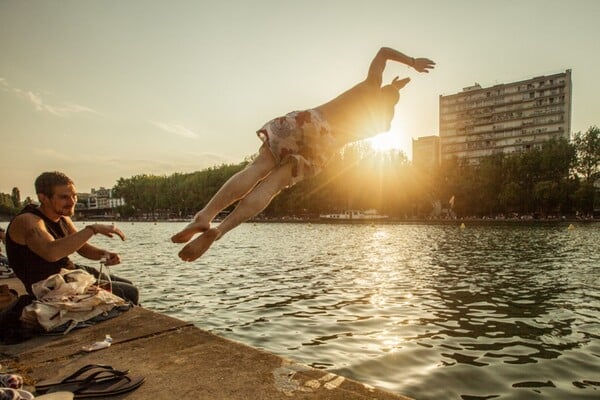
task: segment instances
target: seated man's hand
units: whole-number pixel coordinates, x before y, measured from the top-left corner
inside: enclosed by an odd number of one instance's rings
[[[120,263],[121,262],[120,257],[117,253],[107,252],[106,253],[104,257],[105,261],[106,262],[104,262],[106,266],[116,265]]]
[[[125,234],[113,224],[110,225],[106,224],[94,224],[88,226],[93,230],[94,234],[101,234],[112,238],[115,234],[119,236],[121,240],[125,240]]]

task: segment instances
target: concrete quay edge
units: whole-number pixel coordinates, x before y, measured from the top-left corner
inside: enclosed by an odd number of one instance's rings
[[[86,328],[74,330],[66,335],[40,335],[21,343],[12,345],[0,345],[0,365],[24,376],[28,389],[33,390],[34,383],[48,379],[56,380],[66,376],[87,364],[107,364],[119,369],[129,369],[130,376],[144,376],[146,380],[142,386],[129,393],[104,398],[136,400],[147,399],[242,400],[257,399],[273,400],[277,399],[330,400],[411,400],[407,397],[377,388],[321,370],[312,368],[261,350],[207,332],[186,322],[139,307],[135,307],[119,316]],[[90,353],[81,351],[81,347],[103,339],[106,334],[112,335],[113,342],[110,347]]]

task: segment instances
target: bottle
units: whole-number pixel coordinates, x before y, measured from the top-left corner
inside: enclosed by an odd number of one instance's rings
[[[107,264],[108,256],[103,256],[100,260],[100,264],[99,275],[97,279],[97,287],[103,289],[109,292],[112,292],[112,282],[110,276],[110,272],[109,267]]]
[[[84,346],[83,345],[82,349],[87,352],[90,352],[106,348],[111,346],[112,342],[112,338],[109,334],[105,335],[105,339],[102,341],[94,342],[93,344]]]

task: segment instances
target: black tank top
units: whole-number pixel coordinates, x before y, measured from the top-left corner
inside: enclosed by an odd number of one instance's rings
[[[17,276],[23,283],[28,293],[33,295],[31,285],[36,282],[43,280],[50,276],[59,272],[61,268],[72,268],[73,265],[68,257],[64,257],[57,261],[53,262],[48,261],[41,257],[24,245],[19,244],[13,241],[10,235],[10,223],[6,231],[6,250],[10,266],[14,271]],[[56,240],[67,236],[67,224],[62,216],[57,223],[46,217],[35,205],[31,204],[25,207],[19,214],[31,213],[39,217],[43,220],[47,230]]]

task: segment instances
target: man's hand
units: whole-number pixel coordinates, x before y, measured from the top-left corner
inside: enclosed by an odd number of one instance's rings
[[[125,235],[120,229],[116,228],[114,224],[109,225],[105,224],[95,224],[86,226],[86,228],[90,228],[94,234],[101,234],[112,238],[115,234],[119,236],[121,240],[125,240]]]
[[[434,69],[435,65],[436,65],[435,62],[426,58],[415,58],[412,67],[417,71],[423,73],[428,73],[430,69]]]
[[[105,259],[104,263],[106,266],[110,266],[119,264],[121,262],[120,257],[117,253],[110,252],[106,252],[103,258]]]
[[[101,260],[107,266],[119,264],[121,260],[118,254],[107,251],[96,247],[86,242],[77,251],[83,257],[93,260]],[[94,234],[101,234],[111,238],[117,235],[123,240],[125,240],[125,236],[123,232],[117,228],[116,228],[114,224],[94,224],[90,225],[87,225],[84,229],[88,235],[91,231]],[[75,227],[73,225],[73,231],[76,231]],[[85,237],[89,239],[87,235]]]

